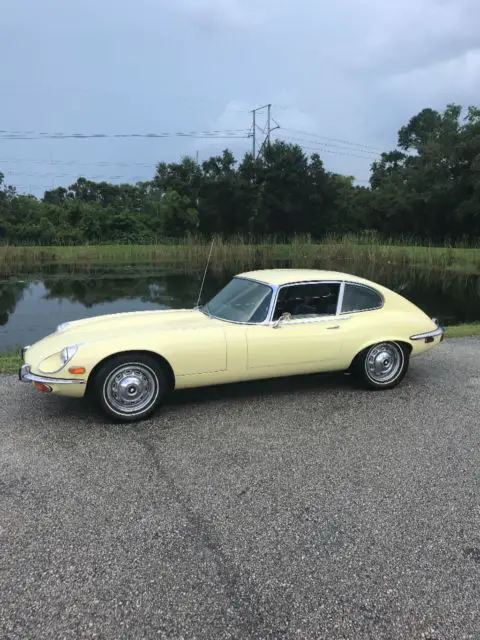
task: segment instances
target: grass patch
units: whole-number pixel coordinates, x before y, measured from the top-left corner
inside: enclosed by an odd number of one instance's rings
[[[4,352],[0,352],[0,374],[11,373],[17,373],[21,365],[20,348],[14,350],[12,349],[8,351]]]
[[[480,249],[460,246],[425,246],[386,241],[382,243],[374,239],[365,240],[363,236],[332,236],[320,242],[311,240],[308,236],[298,236],[288,243],[273,237],[260,242],[239,236],[226,241],[216,237],[213,247],[211,265],[214,270],[228,267],[240,270],[269,266],[275,263],[288,263],[297,268],[328,268],[335,264],[356,263],[424,267],[480,274]],[[79,269],[94,265],[166,264],[171,265],[187,264],[192,268],[204,267],[209,254],[211,241],[196,237],[188,237],[177,241],[146,245],[95,245],[73,246],[0,246],[0,273],[12,273],[52,264],[71,265]]]
[[[473,336],[480,336],[480,323],[473,323],[469,324],[463,324],[451,326],[445,328],[445,334],[446,338],[470,337]]]
[[[0,352],[0,374],[17,373],[21,365],[20,348],[4,352]],[[449,326],[445,328],[446,339],[476,336],[480,336],[480,323],[473,323],[469,324],[464,324]]]

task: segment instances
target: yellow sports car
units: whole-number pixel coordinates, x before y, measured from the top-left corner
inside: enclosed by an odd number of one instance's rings
[[[431,349],[443,340],[444,330],[437,322],[399,294],[366,279],[340,272],[312,270],[273,269],[248,272],[236,276],[207,303],[192,309],[147,311],[105,315],[62,324],[53,334],[22,350],[23,363],[19,375],[21,381],[34,384],[40,392],[93,399],[109,418],[124,421],[136,421],[151,415],[171,390],[308,373],[342,371],[354,373],[363,385],[375,389],[392,388],[402,380],[407,371],[410,358]]]

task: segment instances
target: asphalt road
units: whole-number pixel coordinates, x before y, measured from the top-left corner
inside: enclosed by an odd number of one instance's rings
[[[155,419],[132,427],[107,424],[80,401],[44,397],[7,375],[0,378],[0,638],[26,640],[76,638],[134,639],[139,638],[205,639],[242,638],[408,639],[451,640],[480,637],[480,339],[451,340],[413,362],[403,385],[390,392],[359,392],[347,376],[319,376],[178,393]]]

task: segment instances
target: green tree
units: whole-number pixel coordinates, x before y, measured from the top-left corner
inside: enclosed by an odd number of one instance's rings
[[[194,231],[198,228],[198,213],[196,209],[190,205],[190,199],[186,196],[182,196],[172,189],[167,189],[162,198],[160,204],[160,216],[163,226],[162,230],[165,235],[171,237],[178,237],[183,236]]]
[[[370,187],[356,187],[354,178],[327,172],[318,153],[308,157],[300,146],[278,141],[265,145],[257,158],[248,153],[238,161],[228,149],[200,164],[188,157],[173,163],[160,162],[152,179],[134,184],[112,184],[79,177],[72,185],[46,191],[42,199],[16,193],[14,188],[5,184],[4,177],[0,172],[0,241],[18,243],[151,242],[166,237],[179,237],[196,231],[206,236],[220,234],[226,237],[241,233],[256,236],[275,235],[286,239],[300,233],[320,238],[330,233],[374,233],[384,237],[413,236],[417,239],[432,242],[478,237],[480,233],[480,109],[450,104],[441,112],[426,107],[398,130],[397,148],[386,152],[371,167]]]
[[[411,119],[407,125],[399,130],[398,145],[401,150],[383,154],[380,161],[373,164],[371,182],[374,195],[372,202],[376,209],[379,227],[385,233],[409,233],[421,238],[437,240],[465,236],[479,231],[478,191],[479,123],[478,109],[470,107],[463,119],[460,105],[448,105],[442,114],[427,108]]]

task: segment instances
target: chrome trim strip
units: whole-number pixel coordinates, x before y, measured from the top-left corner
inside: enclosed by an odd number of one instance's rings
[[[437,328],[431,331],[425,332],[424,333],[416,334],[410,337],[410,340],[417,341],[415,340],[420,340],[432,337],[433,338],[440,336],[444,334],[444,328],[440,326],[437,327]]]
[[[20,370],[19,377],[21,382],[29,383],[32,382],[36,382],[45,384],[49,385],[62,384],[62,385],[69,384],[79,384],[83,385],[87,382],[83,379],[69,379],[55,378],[43,376],[40,376],[30,373],[30,365],[23,365]]]
[[[318,316],[306,318],[300,318],[296,319],[295,317],[280,324],[279,327],[286,327],[294,325],[333,322],[346,321],[352,317],[349,315],[344,315],[340,316],[336,315],[326,315],[324,316]],[[336,327],[330,327],[333,328],[338,328]]]
[[[337,303],[336,315],[339,315],[341,312],[346,284],[345,281],[342,281],[340,287],[339,295]]]
[[[270,285],[272,289],[272,296],[269,310],[267,314],[266,319],[263,324],[269,324],[273,322],[273,317],[276,305],[276,302],[278,297],[278,293],[280,288],[278,284]]]

